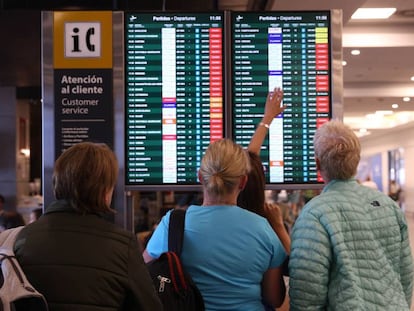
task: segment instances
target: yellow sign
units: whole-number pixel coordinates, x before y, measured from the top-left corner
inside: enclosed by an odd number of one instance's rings
[[[72,12],[54,12],[54,24],[53,47],[54,69],[60,69],[71,68],[75,69],[90,68],[112,68],[112,11],[74,11]]]

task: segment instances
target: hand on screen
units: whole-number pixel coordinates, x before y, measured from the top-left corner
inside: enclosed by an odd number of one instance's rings
[[[269,93],[266,100],[265,107],[264,115],[273,118],[277,116],[281,113],[286,109],[285,105],[281,106],[281,103],[283,99],[283,93],[282,89],[277,87],[278,88],[275,88],[273,92],[269,92]]]

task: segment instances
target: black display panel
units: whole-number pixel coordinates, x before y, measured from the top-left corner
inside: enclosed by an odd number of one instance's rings
[[[233,77],[232,92],[232,133],[234,141],[246,147],[263,115],[264,105],[268,92],[279,86],[284,90],[284,102],[287,108],[283,114],[273,120],[267,137],[260,151],[266,174],[267,185],[309,185],[322,183],[322,179],[317,172],[312,143],[314,133],[318,127],[330,119],[332,115],[330,18],[330,11],[326,12],[233,12],[231,17],[232,33],[232,73]]]
[[[198,167],[205,150],[211,142],[220,139],[224,136],[223,71],[223,13],[205,13],[189,14],[127,12],[125,16],[125,63],[126,105],[125,132],[126,186],[198,185],[197,173]]]

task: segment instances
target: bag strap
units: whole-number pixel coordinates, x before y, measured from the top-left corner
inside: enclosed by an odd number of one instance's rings
[[[186,209],[175,209],[171,212],[169,221],[168,242],[168,250],[176,253],[180,257],[182,249],[183,240],[184,234],[184,229],[185,217]]]
[[[174,289],[178,294],[182,292],[184,290],[185,292],[188,288],[188,285],[185,277],[183,268],[180,260],[178,256],[175,252],[167,252],[163,254],[167,257],[167,258],[169,265],[169,269],[171,277],[171,281],[173,285]]]

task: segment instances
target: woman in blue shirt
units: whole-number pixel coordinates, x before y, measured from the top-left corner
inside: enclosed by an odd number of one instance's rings
[[[185,269],[189,272],[202,294],[207,311],[220,310],[220,311],[235,310],[263,311],[262,296],[262,285],[267,300],[281,304],[284,298],[283,291],[276,288],[282,284],[273,278],[264,278],[265,274],[279,267],[287,256],[283,246],[266,219],[258,215],[237,206],[237,198],[239,193],[245,186],[250,168],[249,159],[246,152],[238,145],[228,139],[222,139],[211,144],[203,157],[198,175],[203,188],[203,202],[202,206],[192,205],[187,209],[183,246],[181,257]],[[151,238],[143,255],[146,262],[158,257],[164,252],[168,250],[168,236],[169,212],[163,218]],[[265,288],[273,288],[276,292],[271,292]]]

